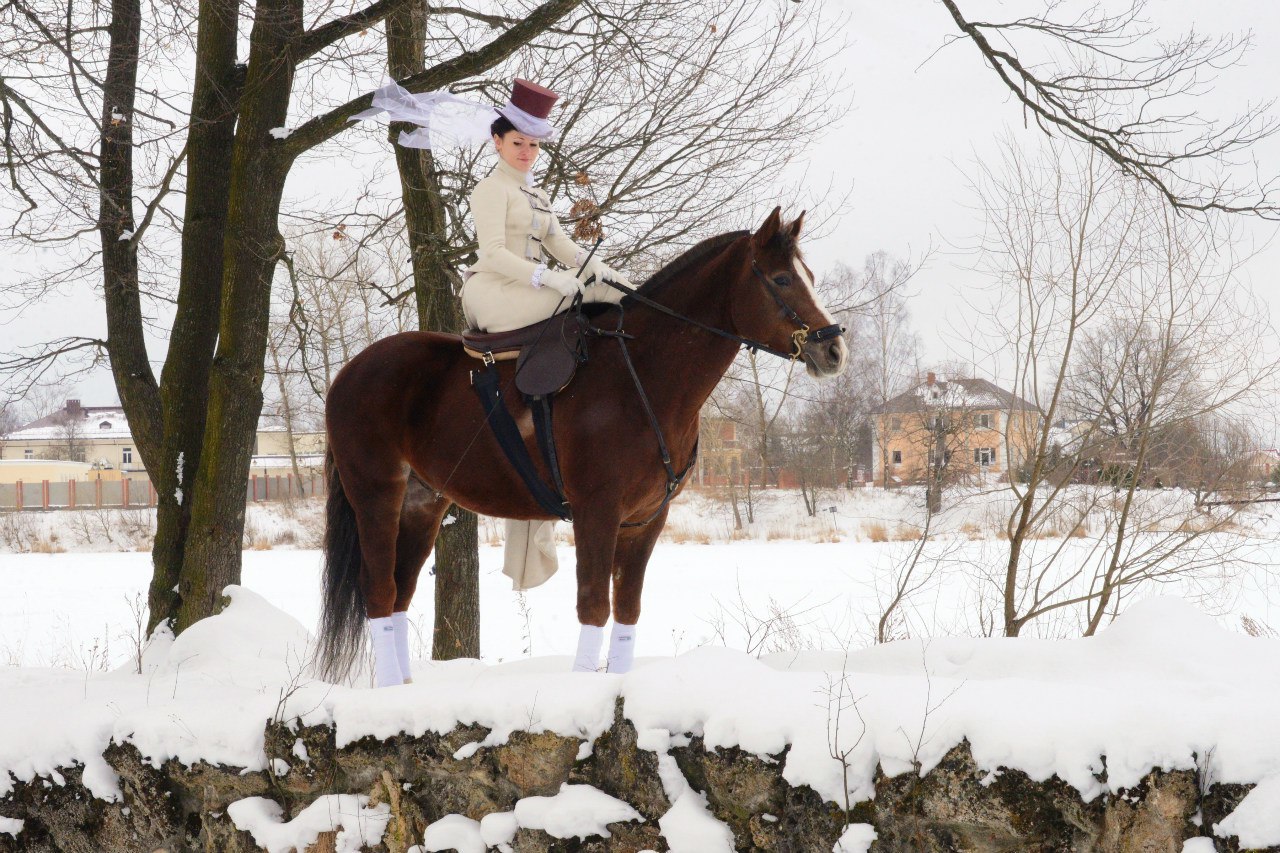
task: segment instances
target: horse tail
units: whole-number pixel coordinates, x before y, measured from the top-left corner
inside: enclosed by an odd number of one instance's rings
[[[359,538],[354,511],[345,493],[331,451],[326,454],[325,466],[328,483],[324,545],[324,562],[322,604],[317,641],[317,676],[331,682],[340,682],[346,679],[356,661],[363,656],[366,639],[365,624],[367,612],[363,590],[359,582],[361,560]]]

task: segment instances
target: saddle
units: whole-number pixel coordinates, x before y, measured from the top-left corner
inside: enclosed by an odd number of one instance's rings
[[[462,333],[462,344],[465,353],[486,363],[511,360],[517,360],[515,383],[518,390],[530,397],[548,396],[561,390],[570,383],[579,365],[587,361],[586,336],[590,326],[586,313],[571,309],[538,323],[510,331],[489,333],[478,330],[469,330]]]
[[[626,342],[631,336],[622,331],[622,315],[620,307],[607,304],[583,305],[579,297],[568,310],[531,326],[495,334],[470,329],[460,336],[464,353],[481,361],[484,367],[470,371],[471,384],[481,402],[486,421],[505,456],[540,507],[550,515],[572,522],[572,510],[566,496],[553,429],[552,403],[556,394],[571,382],[579,365],[588,361],[587,340],[591,337],[612,338],[618,342],[627,371],[634,384],[658,443],[661,460],[667,476],[667,492],[659,508],[647,520],[624,522],[623,527],[643,527],[660,514],[693,469],[697,453],[696,443],[688,465],[678,473],[674,470],[661,429],[627,352]],[[542,461],[551,475],[551,483],[544,481],[504,400],[497,361],[516,360],[515,383],[531,413]],[[611,331],[592,324],[592,320],[612,311],[617,313],[617,328]]]

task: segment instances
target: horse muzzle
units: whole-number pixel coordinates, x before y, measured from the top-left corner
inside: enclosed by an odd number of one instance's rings
[[[801,357],[805,363],[807,372],[815,378],[825,378],[838,375],[846,368],[848,359],[848,348],[842,334],[828,340],[807,342],[801,346]]]

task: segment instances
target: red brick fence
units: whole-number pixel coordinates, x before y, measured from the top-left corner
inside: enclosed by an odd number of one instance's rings
[[[147,508],[156,506],[157,494],[149,478],[115,480],[86,480],[19,482],[12,484],[0,484],[0,511],[40,511],[109,508]],[[246,500],[250,502],[280,501],[325,495],[325,478],[319,473],[296,478],[292,475],[252,475],[245,484]]]

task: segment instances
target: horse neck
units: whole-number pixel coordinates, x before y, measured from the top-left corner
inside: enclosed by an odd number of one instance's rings
[[[636,338],[630,347],[636,369],[655,403],[671,408],[677,417],[699,410],[730,366],[739,349],[740,344],[643,305],[634,304],[628,307],[626,330]],[[727,251],[708,264],[677,278],[647,297],[684,316],[716,329],[730,331],[730,302],[735,287],[722,283],[740,281],[749,263],[739,252]]]

